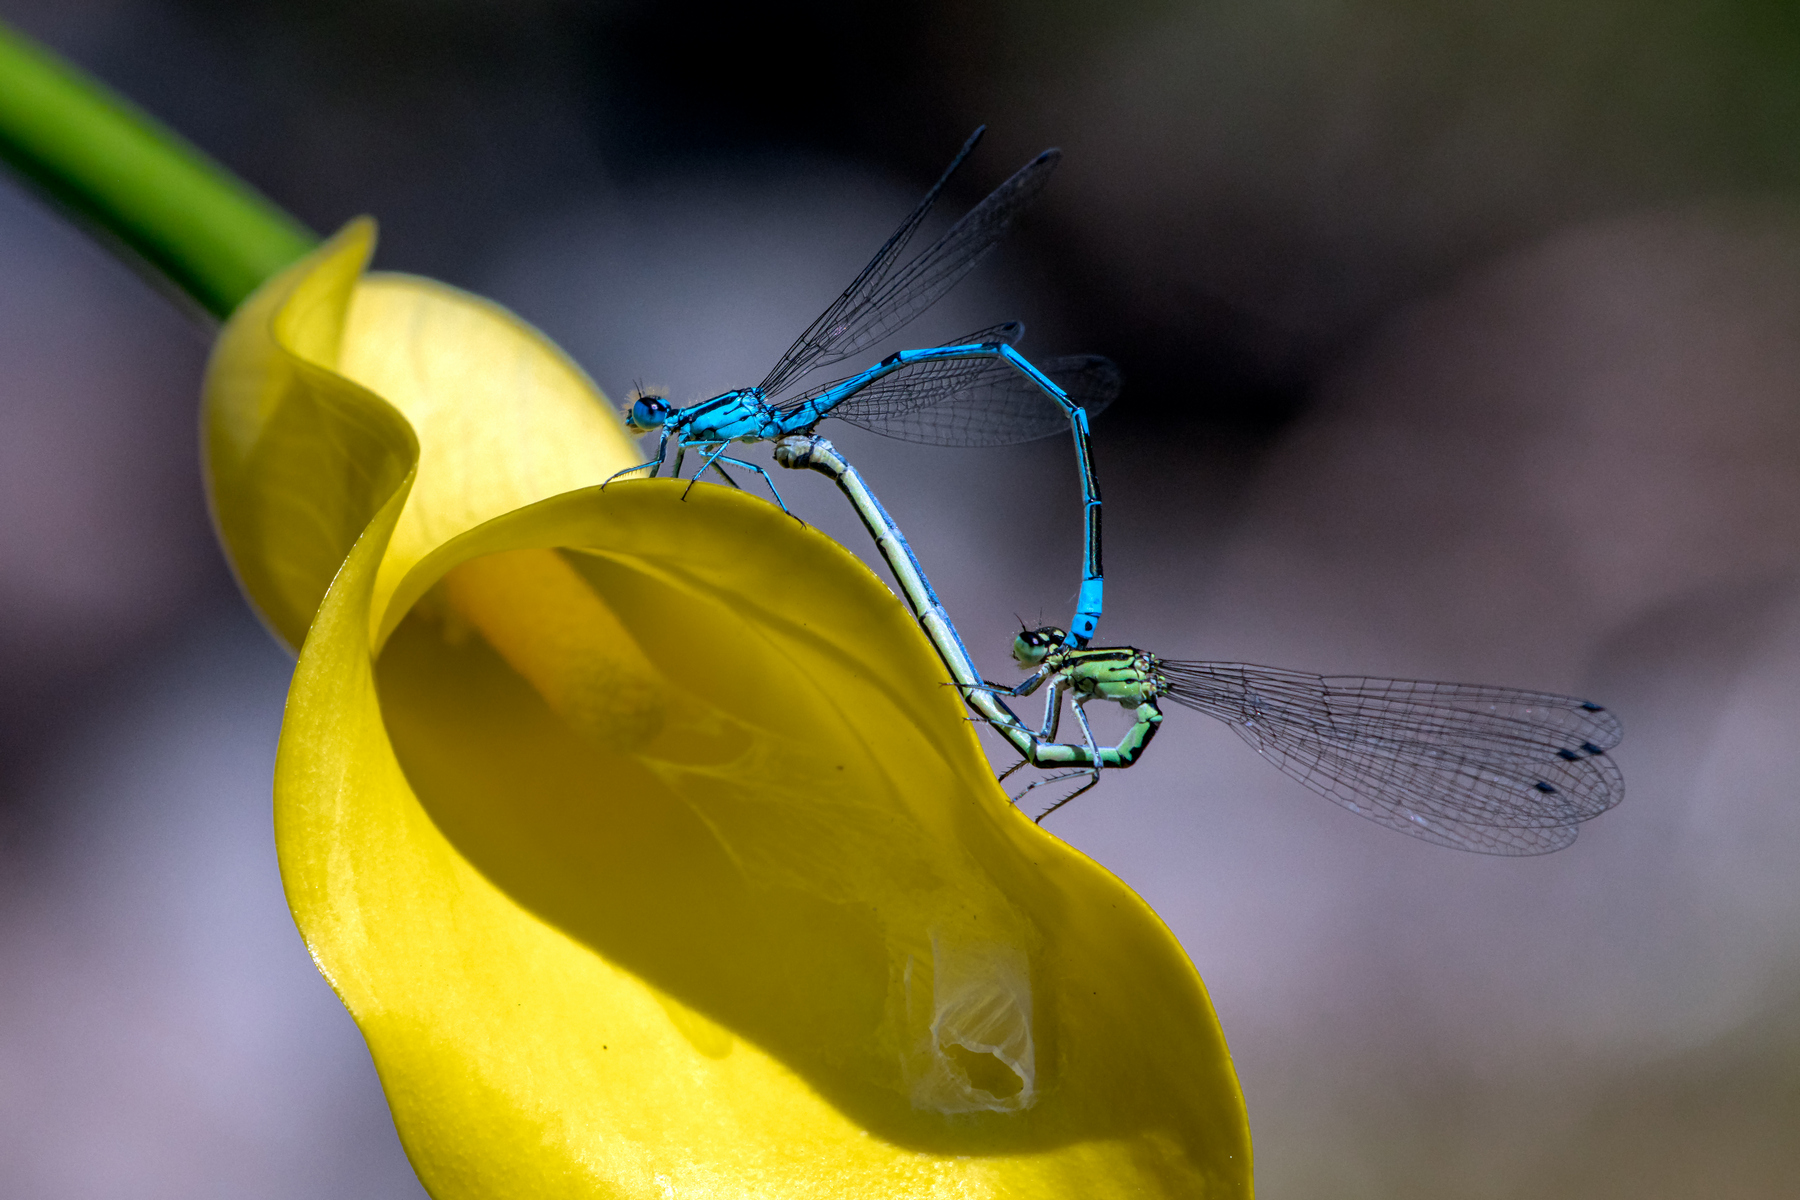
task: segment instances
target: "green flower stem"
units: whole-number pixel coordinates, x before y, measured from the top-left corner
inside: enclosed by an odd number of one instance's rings
[[[61,205],[117,242],[213,315],[223,319],[264,280],[314,247],[318,239],[297,221],[212,160],[99,83],[0,24],[0,159]]]

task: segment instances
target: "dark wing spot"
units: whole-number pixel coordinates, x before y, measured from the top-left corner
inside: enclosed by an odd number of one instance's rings
[[[1590,742],[1584,742],[1581,748],[1589,755],[1600,755],[1606,753],[1602,748]]]
[[[1567,749],[1559,749],[1557,753],[1559,757],[1567,761],[1577,761],[1581,756],[1575,752]]]
[[[1535,782],[1534,787],[1541,792],[1545,794],[1557,794],[1557,789],[1548,783],[1542,780]]]
[[[1582,702],[1580,706],[1583,711],[1591,712],[1595,713],[1605,711],[1604,707],[1588,702]]]

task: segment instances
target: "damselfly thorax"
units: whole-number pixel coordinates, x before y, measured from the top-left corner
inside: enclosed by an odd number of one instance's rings
[[[1073,646],[1087,643],[1104,608],[1099,529],[1100,497],[1089,450],[1089,418],[1112,402],[1120,388],[1119,373],[1110,361],[1092,354],[1053,359],[1041,369],[1015,349],[1024,329],[1017,321],[996,325],[937,346],[896,351],[856,374],[801,390],[802,380],[816,370],[873,351],[938,301],[995,246],[1044,186],[1061,153],[1047,149],[1005,181],[928,248],[906,261],[904,252],[951,176],[968,156],[983,132],[978,129],[932,189],[839,297],[792,344],[760,382],[679,408],[663,396],[638,394],[627,407],[626,424],[633,432],[660,434],[654,458],[616,473],[608,482],[642,470],[656,477],[674,448],[673,474],[679,478],[686,450],[695,448],[701,460],[688,485],[710,471],[738,487],[727,466],[759,475],[785,512],[786,506],[764,468],[725,453],[730,446],[804,436],[829,417],[896,438],[945,446],[995,446],[1022,443],[1066,432],[1072,437],[1083,504],[1083,572],[1068,639]]]
[[[1503,687],[1353,676],[1325,676],[1252,664],[1166,659],[1135,647],[1070,647],[1063,631],[1053,626],[1022,629],[1013,642],[1013,658],[1030,676],[1011,687],[983,680],[905,538],[853,467],[822,437],[787,438],[776,445],[777,464],[820,472],[835,480],[873,536],[907,603],[966,702],[1022,755],[1015,767],[1074,768],[1030,784],[1014,801],[1043,785],[1082,781],[1038,819],[1094,786],[1105,769],[1129,768],[1141,757],[1165,720],[1160,705],[1169,701],[1220,720],[1271,764],[1305,787],[1368,820],[1435,844],[1487,854],[1526,855],[1558,850],[1574,842],[1579,827],[1619,803],[1625,788],[1610,751],[1622,738],[1618,720],[1602,706],[1575,697]],[[1112,700],[1129,710],[1132,727],[1111,747],[1097,742],[1083,709],[1094,699]],[[1033,730],[1005,702],[1040,691],[1047,693],[1043,725]],[[1067,694],[1083,734],[1080,743],[1057,741],[1058,713]]]
[[[1035,665],[1050,679],[1062,678],[1078,703],[1096,700],[1112,701],[1129,708],[1156,701],[1168,690],[1167,678],[1159,672],[1160,660],[1148,651],[1133,647],[1064,647],[1053,650]],[[1037,637],[1050,636],[1062,647],[1063,630],[1044,626],[1041,630],[1027,631]],[[1018,654],[1019,642],[1015,639],[1015,657],[1025,666],[1033,665]]]

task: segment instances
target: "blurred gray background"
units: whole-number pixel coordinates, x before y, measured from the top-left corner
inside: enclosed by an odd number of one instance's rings
[[[753,380],[856,271],[977,122],[992,132],[944,206],[951,217],[1048,143],[1068,156],[1026,226],[907,341],[1024,318],[1027,354],[1101,351],[1124,367],[1127,395],[1095,425],[1107,509],[1108,641],[1327,672],[1463,679],[1583,693],[1623,715],[1629,799],[1555,857],[1496,861],[1417,844],[1317,800],[1196,713],[1172,711],[1153,754],[1053,819],[1052,828],[1113,868],[1168,919],[1211,986],[1249,1100],[1261,1195],[1275,1198],[1794,1197],[1800,1185],[1800,207],[1800,10],[1769,2],[1305,0],[1200,3],[720,4],[498,0],[0,0],[0,15],[110,81],[324,232],[365,210],[383,221],[379,266],[431,274],[497,297],[549,330],[616,399],[639,379],[686,400]],[[25,1197],[417,1196],[358,1035],[308,961],[282,904],[268,825],[268,779],[288,666],[238,602],[205,523],[192,431],[207,334],[29,197],[0,182],[0,1193]],[[1065,444],[944,452],[833,429],[909,533],[986,669],[1002,676],[1014,617],[1066,616],[1078,565],[1075,486]],[[781,478],[802,514],[860,549],[861,537],[823,480]]]

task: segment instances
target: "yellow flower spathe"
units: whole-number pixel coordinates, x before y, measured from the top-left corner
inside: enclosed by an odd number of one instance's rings
[[[928,646],[899,602],[844,549],[757,498],[662,480],[590,487],[639,455],[592,385],[541,335],[493,305],[428,280],[363,274],[373,227],[360,222],[262,290],[226,326],[208,380],[205,423],[209,482],[219,528],[244,587],[274,631],[301,649],[276,768],[276,836],[288,898],[303,937],[367,1038],[409,1156],[435,1197],[1238,1197],[1250,1194],[1249,1134],[1229,1057],[1197,974],[1163,924],[1121,883],[1010,808]]]

